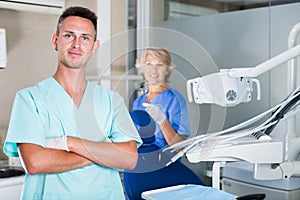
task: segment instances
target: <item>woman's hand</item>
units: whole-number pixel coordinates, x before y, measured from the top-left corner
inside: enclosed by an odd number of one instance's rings
[[[157,124],[162,125],[166,118],[166,117],[159,107],[155,105],[147,103],[145,103],[141,104],[145,107],[147,112]]]

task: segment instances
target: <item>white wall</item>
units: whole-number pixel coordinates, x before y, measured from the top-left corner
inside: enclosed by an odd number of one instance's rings
[[[5,28],[7,35],[7,45],[8,61],[7,68],[0,70],[0,111],[1,115],[0,120],[0,135],[3,142],[8,124],[13,101],[16,91],[25,87],[30,86],[43,79],[53,74],[56,67],[56,55],[51,44],[51,36],[55,29],[58,16],[36,13],[22,12],[0,9],[0,27]]]

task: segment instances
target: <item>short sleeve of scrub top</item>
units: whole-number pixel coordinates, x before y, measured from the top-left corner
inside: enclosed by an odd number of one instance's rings
[[[18,155],[17,147],[17,143],[31,143],[44,146],[46,139],[45,135],[40,134],[43,130],[43,126],[40,120],[39,111],[36,105],[38,100],[33,97],[29,90],[25,89],[17,92],[14,102],[10,120],[8,133],[7,136],[6,141],[4,148],[4,152],[9,156],[13,157],[17,157]]]

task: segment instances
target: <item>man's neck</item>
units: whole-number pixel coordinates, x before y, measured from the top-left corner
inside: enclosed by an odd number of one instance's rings
[[[87,83],[85,76],[85,70],[83,69],[79,69],[65,68],[63,69],[59,68],[56,72],[53,76],[53,77],[63,88],[67,93],[74,101],[75,105],[79,105],[80,103],[85,90]]]

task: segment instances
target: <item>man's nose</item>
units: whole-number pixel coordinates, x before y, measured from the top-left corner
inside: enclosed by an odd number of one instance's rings
[[[80,38],[78,38],[76,37],[73,42],[73,47],[77,49],[78,48],[82,45],[81,44]]]

